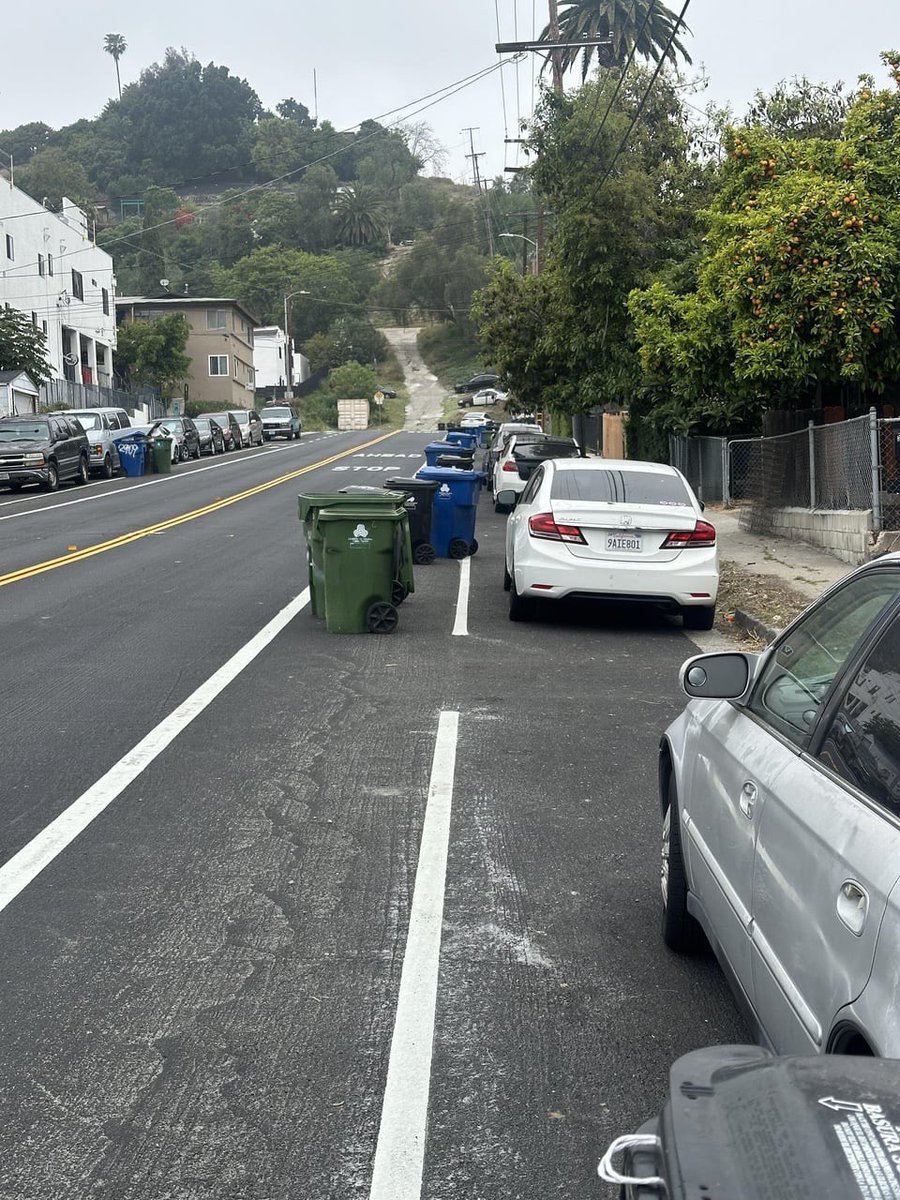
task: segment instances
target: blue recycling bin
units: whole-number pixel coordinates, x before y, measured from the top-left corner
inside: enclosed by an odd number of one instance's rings
[[[453,431],[445,433],[445,441],[453,443],[467,449],[474,449],[477,444],[477,432]]]
[[[437,460],[439,456],[451,454],[471,459],[474,452],[456,443],[445,441],[443,442],[433,442],[426,445],[424,450],[427,466],[432,467],[437,466]]]
[[[118,439],[116,445],[124,475],[134,477],[144,475],[147,471],[150,450],[148,439],[142,435],[135,435]]]
[[[425,466],[418,470],[415,477],[439,483],[438,489],[434,494],[431,541],[437,557],[461,559],[477,552],[478,544],[474,536],[478,501],[484,476],[482,472],[445,467]]]

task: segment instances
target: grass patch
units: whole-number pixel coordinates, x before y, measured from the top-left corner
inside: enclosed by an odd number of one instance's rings
[[[464,331],[458,326],[449,323],[428,326],[419,331],[417,342],[419,351],[427,366],[445,388],[451,388],[457,383],[485,370],[481,352],[472,334]]]

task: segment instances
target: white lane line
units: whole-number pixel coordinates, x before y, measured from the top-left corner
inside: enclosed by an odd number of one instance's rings
[[[451,636],[468,636],[468,627],[467,623],[470,587],[470,567],[471,559],[467,558],[460,560],[460,575],[454,625]]]
[[[459,721],[459,712],[442,710],[439,719],[400,986],[369,1200],[420,1200],[422,1183],[446,874]]]
[[[196,474],[232,466],[272,454],[280,453],[289,448],[289,443],[282,447],[272,448],[238,459],[230,459],[225,462],[196,467],[191,470],[162,476],[160,478],[122,488],[111,489],[101,494],[82,496],[77,499],[46,505],[42,507],[0,516],[0,521],[6,521],[47,512],[53,512],[70,506],[124,495],[145,488],[189,478]],[[24,497],[13,503],[24,504],[32,497]],[[99,482],[92,486],[100,486]]]
[[[309,588],[291,601],[240,649],[86,791],[0,868],[0,912],[4,909],[164,751],[273,640],[310,601]]]

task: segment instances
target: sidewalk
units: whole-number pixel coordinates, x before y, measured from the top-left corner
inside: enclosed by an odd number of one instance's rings
[[[833,584],[855,568],[822,550],[783,538],[749,533],[740,527],[738,510],[719,509],[708,513],[716,527],[720,551],[721,574],[719,600],[719,623],[725,630],[737,628],[746,634],[768,641]]]

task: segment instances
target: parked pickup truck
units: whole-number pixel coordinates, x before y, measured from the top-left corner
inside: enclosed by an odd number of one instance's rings
[[[74,410],[69,410],[69,415],[77,418],[88,437],[90,452],[90,471],[108,480],[120,469],[120,461],[115,439],[123,435],[121,431],[131,429],[131,419],[124,409],[113,407],[99,407]]]

